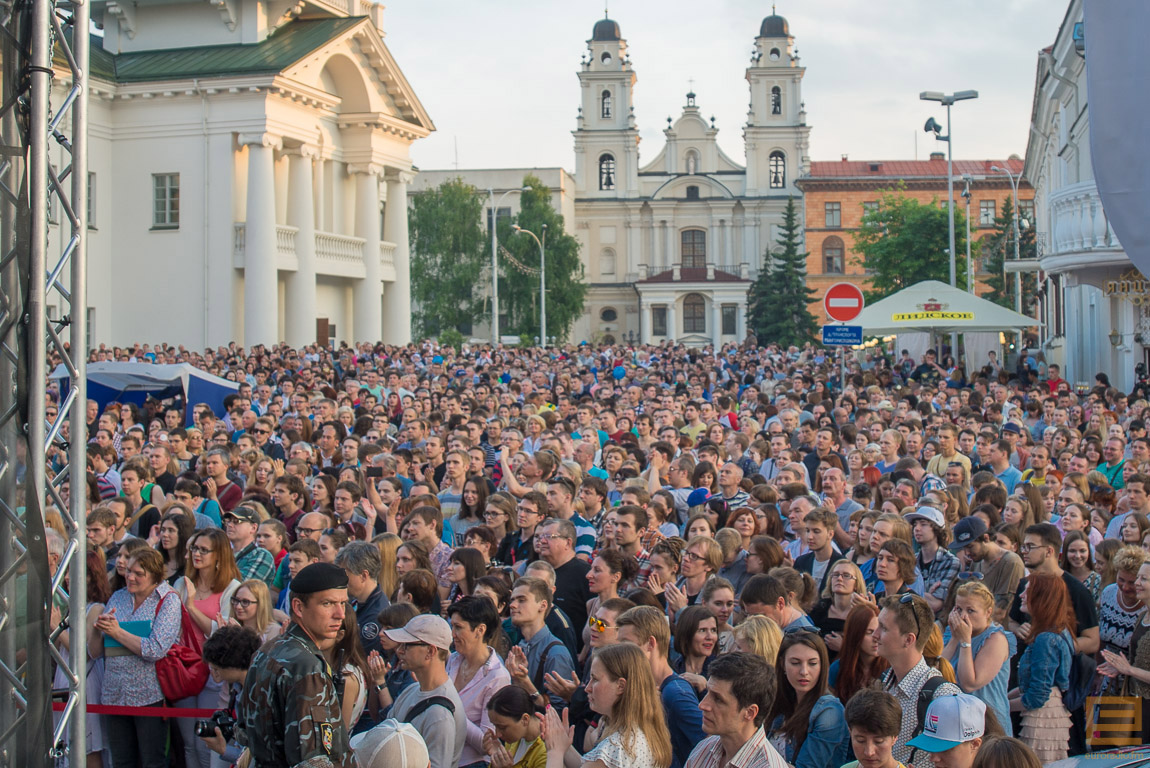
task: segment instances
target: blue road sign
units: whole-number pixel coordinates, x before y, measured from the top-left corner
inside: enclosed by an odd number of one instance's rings
[[[835,325],[829,324],[822,327],[822,344],[828,346],[851,346],[863,344],[863,326],[851,325]]]

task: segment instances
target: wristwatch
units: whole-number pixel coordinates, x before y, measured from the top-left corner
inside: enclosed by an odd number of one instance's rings
[[[971,648],[972,644],[969,642],[960,642],[959,645],[960,648]]]

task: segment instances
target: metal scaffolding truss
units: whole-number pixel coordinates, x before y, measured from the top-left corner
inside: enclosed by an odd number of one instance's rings
[[[85,680],[88,658],[85,627],[86,605],[86,346],[87,124],[90,9],[85,0],[0,0],[0,307],[0,767],[49,765],[57,760],[78,767],[86,764]],[[46,419],[48,364],[66,366],[73,384],[52,422]],[[49,541],[45,516],[54,511],[62,518],[65,537]],[[45,299],[53,292],[59,297],[60,317],[49,321]],[[49,228],[49,206],[59,213],[60,226]],[[53,713],[53,699],[63,704],[61,712]],[[53,675],[63,682],[54,693]],[[81,481],[69,482],[74,471]]]

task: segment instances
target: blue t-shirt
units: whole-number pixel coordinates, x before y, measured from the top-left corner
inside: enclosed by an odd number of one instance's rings
[[[667,724],[670,732],[673,754],[670,768],[682,768],[695,746],[705,738],[702,728],[702,713],[699,707],[699,700],[694,688],[680,675],[673,673],[660,685],[660,695]]]

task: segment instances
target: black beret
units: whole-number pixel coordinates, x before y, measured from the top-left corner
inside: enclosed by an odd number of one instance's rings
[[[345,589],[348,585],[347,573],[343,568],[326,562],[322,562],[309,565],[302,569],[290,582],[290,589],[293,594],[306,595],[333,589]]]

